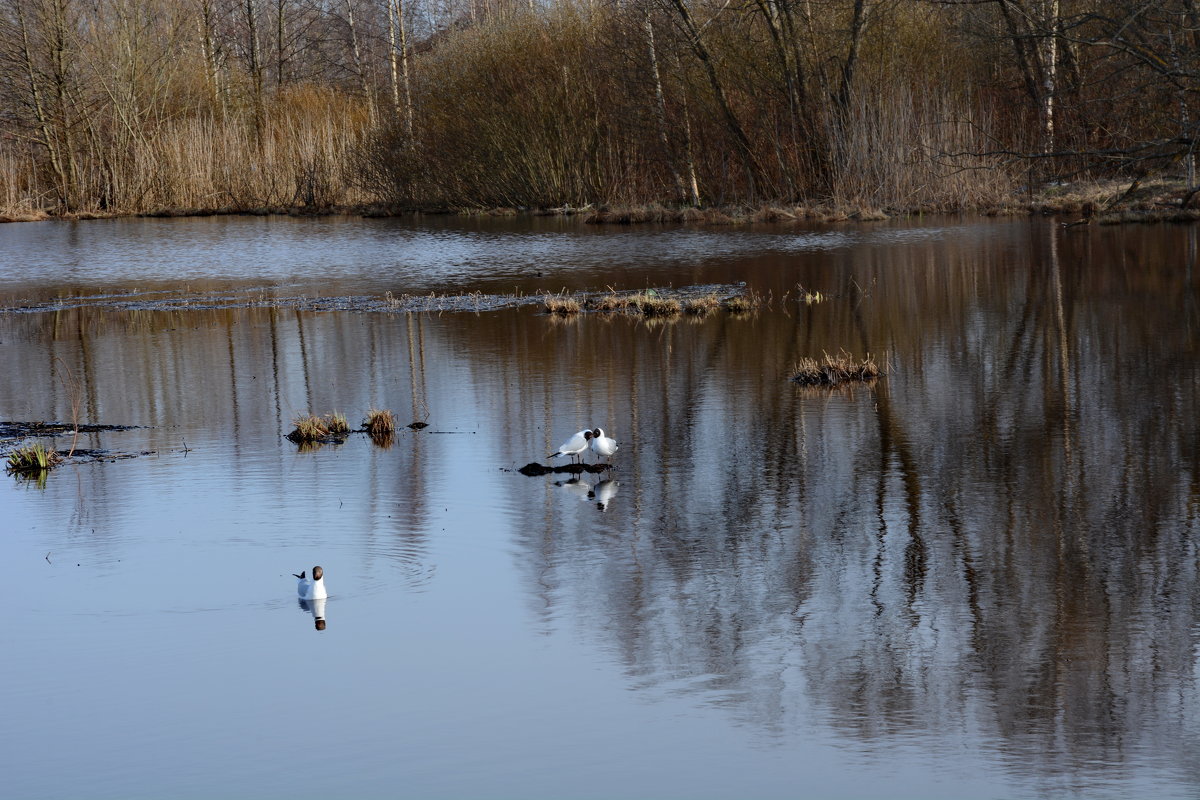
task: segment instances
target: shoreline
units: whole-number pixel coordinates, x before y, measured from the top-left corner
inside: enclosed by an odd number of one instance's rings
[[[481,208],[411,207],[372,203],[320,207],[294,206],[168,208],[135,212],[113,212],[93,209],[58,213],[44,209],[0,212],[0,223],[142,218],[174,218],[220,216],[260,216],[398,218],[421,215],[473,217],[536,216],[579,217],[585,225],[692,224],[715,226],[778,223],[878,222],[940,214],[967,214],[983,216],[1077,216],[1066,225],[1150,223],[1182,223],[1200,221],[1200,192],[1188,189],[1182,180],[1158,179],[1146,183],[1122,181],[1088,182],[1049,185],[1033,197],[1013,198],[1000,204],[955,207],[915,206],[907,208],[880,208],[867,205],[809,204],[766,202],[758,205],[738,204],[701,207],[673,206],[655,202],[640,205],[588,204],[581,206],[540,207],[534,206]]]

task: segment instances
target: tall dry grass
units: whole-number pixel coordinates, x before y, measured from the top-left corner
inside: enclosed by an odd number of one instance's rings
[[[989,150],[987,112],[973,107],[969,102],[946,93],[918,94],[907,84],[886,87],[877,94],[858,94],[844,115],[830,118],[827,134],[831,144],[829,199],[834,205],[847,208],[935,209],[939,210],[991,206],[1011,196],[1015,181],[998,158],[975,155]]]
[[[293,208],[313,210],[370,202],[374,197],[362,191],[355,176],[355,154],[367,134],[370,125],[367,101],[329,88],[307,86],[285,91],[268,105],[262,135],[257,136],[252,118],[243,115],[218,118],[208,113],[169,120],[144,136],[127,139],[122,152],[83,152],[78,156],[80,206],[72,210],[125,214],[223,210],[240,211]],[[54,197],[40,186],[28,149],[0,139],[0,214],[22,217],[53,205]]]

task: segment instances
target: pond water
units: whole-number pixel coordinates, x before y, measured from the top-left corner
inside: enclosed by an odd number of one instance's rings
[[[212,218],[2,225],[0,233],[0,421],[70,420],[139,427],[80,435],[79,445],[137,457],[66,464],[41,479],[0,482],[8,642],[0,694],[6,796],[25,798],[391,797],[452,798],[1004,797],[1194,797],[1200,789],[1200,288],[1195,227],[1062,228],[1047,220],[944,219],[806,228],[596,228],[561,219],[412,220]],[[483,313],[312,312],[284,304],[242,308],[227,298],[627,289],[743,282],[765,300],[757,313],[662,320],[588,313],[563,321],[531,306]],[[344,444],[302,449],[283,438],[297,413],[341,410],[356,424],[373,405],[429,427],[399,432],[388,448],[354,434]],[[610,474],[526,476],[516,471],[588,424],[605,428],[620,444]],[[887,377],[839,391],[802,388],[787,380],[798,359],[841,351],[876,357]],[[297,600],[294,574],[320,563],[326,572],[325,630]]]

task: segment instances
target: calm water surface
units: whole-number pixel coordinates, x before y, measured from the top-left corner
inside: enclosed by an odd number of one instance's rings
[[[565,220],[211,219],[29,223],[0,226],[0,420],[68,420],[76,396],[83,421],[141,427],[82,436],[80,445],[148,456],[59,467],[43,482],[5,478],[0,487],[8,645],[0,690],[5,796],[17,798],[400,797],[428,798],[1027,797],[1195,797],[1200,790],[1200,320],[1195,228],[1060,229],[1045,221],[972,219],[825,228],[595,229]],[[593,315],[563,322],[525,308],[479,314],[321,313],[285,308],[132,311],[112,300],[237,291],[259,297],[621,288],[743,281],[772,301],[756,314],[659,323]],[[297,412],[344,410],[354,423],[373,405],[431,425],[379,448],[363,437],[304,451],[282,438]],[[609,483],[518,474],[586,424],[601,425],[621,442]],[[797,359],[843,349],[887,362],[885,380],[841,392],[797,388],[786,379]],[[294,571],[325,566],[327,629],[296,601]],[[68,298],[60,309],[30,313],[18,307]],[[820,304],[798,302],[797,286],[828,295]]]

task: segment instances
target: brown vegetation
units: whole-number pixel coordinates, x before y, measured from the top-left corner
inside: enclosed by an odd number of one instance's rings
[[[714,294],[709,294],[696,298],[690,298],[684,301],[683,306],[684,312],[691,315],[702,316],[713,312],[721,308],[721,300]]]
[[[587,221],[615,223],[884,219],[896,211],[1037,207],[1035,187],[1083,177],[1140,180],[1167,169],[1180,173],[1185,200],[1194,185],[1192,99],[1200,83],[1200,55],[1185,32],[1198,29],[1198,11],[1178,0],[968,3],[767,0],[738,6],[713,0],[640,0],[626,4],[475,2],[218,3],[213,0],[0,0],[0,214],[6,219],[146,213],[325,211],[347,205],[405,208],[590,210]]]
[[[296,417],[293,421],[294,428],[292,432],[288,434],[287,438],[297,443],[312,442],[318,441],[330,435],[330,430],[324,419],[310,414],[304,414]]]
[[[733,296],[725,299],[722,304],[725,309],[730,312],[736,314],[745,314],[755,310],[761,305],[762,300],[760,296],[754,293]]]
[[[374,439],[386,438],[394,434],[396,427],[395,416],[391,410],[371,408],[368,412],[363,424],[364,429]]]
[[[562,316],[566,316],[579,313],[582,309],[581,303],[576,299],[570,296],[564,294],[556,295],[546,294],[544,298],[543,305],[544,309],[547,313]]]
[[[339,412],[335,412],[321,417],[310,414],[300,414],[293,420],[294,430],[285,437],[296,443],[308,443],[328,441],[341,441],[351,432],[345,415]]]
[[[802,385],[837,385],[847,381],[865,381],[880,377],[883,373],[869,354],[861,361],[855,359],[849,354],[843,351],[835,357],[825,352],[821,359],[803,358],[794,368],[791,380]]]

